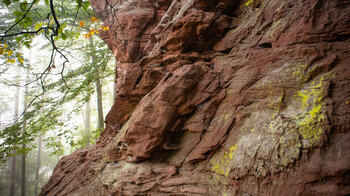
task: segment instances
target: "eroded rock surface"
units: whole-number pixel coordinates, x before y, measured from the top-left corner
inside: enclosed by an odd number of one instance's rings
[[[220,0],[90,0],[96,12],[110,29],[101,35],[115,55],[118,62],[116,84],[117,94],[114,105],[106,118],[106,128],[96,145],[78,151],[60,161],[48,183],[43,187],[41,195],[237,195],[350,195],[350,189],[350,18],[350,2],[337,0],[284,1],[274,0],[252,0],[242,1]]]

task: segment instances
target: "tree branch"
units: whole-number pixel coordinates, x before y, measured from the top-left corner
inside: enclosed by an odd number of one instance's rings
[[[35,4],[37,0],[34,0],[31,4],[30,2],[30,7],[28,9],[25,13],[20,20],[15,23],[9,28],[6,30],[4,34],[6,35],[7,33],[8,32],[14,27],[22,21],[27,15],[31,9],[34,4]]]

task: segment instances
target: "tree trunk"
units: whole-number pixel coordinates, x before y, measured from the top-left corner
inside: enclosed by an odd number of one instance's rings
[[[113,98],[112,102],[113,101],[112,103],[114,104],[117,92],[115,91],[117,91],[116,86],[116,81],[118,76],[117,73],[118,75],[117,68],[118,70],[116,58],[114,58],[115,70],[114,78],[113,89]]]
[[[41,159],[41,154],[42,142],[42,138],[40,135],[38,143],[37,161],[36,165],[35,182],[35,187],[34,194],[35,196],[38,195],[38,191],[40,187],[39,187],[40,185],[39,180],[40,182],[40,178],[39,174],[40,175]]]
[[[12,157],[11,172],[11,179],[10,192],[10,196],[15,196],[16,194],[16,156],[14,156]],[[14,117],[16,121],[18,120],[19,112],[19,94],[20,92],[18,87],[16,88],[15,99],[15,106]],[[17,77],[19,80],[19,69],[17,73]],[[14,153],[15,154],[16,154],[15,150]]]
[[[87,147],[89,145],[90,131],[91,130],[90,126],[91,122],[90,107],[90,100],[88,100],[85,105],[85,132],[87,139],[87,144],[86,142]]]
[[[105,129],[104,128],[103,110],[102,99],[102,89],[100,76],[99,74],[99,70],[96,68],[96,77],[95,82],[96,86],[97,98],[97,103],[98,117],[98,121],[97,128],[101,130]],[[95,54],[94,44],[92,36],[90,37],[89,38],[90,46],[92,53],[92,63],[94,64],[95,68],[97,64],[97,58]]]
[[[103,110],[102,99],[102,92],[100,78],[97,78],[95,82],[96,84],[97,97],[98,115],[98,129],[103,130],[104,128]],[[96,76],[99,77],[99,75]]]
[[[26,153],[23,153],[22,156],[21,174],[21,196],[25,196],[26,194]],[[27,106],[27,99],[26,97],[28,93],[28,88],[26,84],[25,89],[25,91],[23,97],[23,108],[25,109]],[[23,133],[25,136],[26,130],[26,122],[24,122],[23,129]],[[26,79],[26,83],[30,82],[29,81],[29,76],[27,72]],[[22,147],[25,151],[26,147],[25,141],[24,143],[22,146]],[[29,54],[29,60],[30,62],[31,55],[31,51]]]
[[[16,156],[14,156],[12,157],[11,168],[11,179],[10,192],[10,196],[15,196],[16,184]]]
[[[25,191],[26,187],[26,155],[24,152],[22,155],[21,175],[21,196],[25,196],[26,190]],[[24,144],[22,146],[25,150],[26,146],[25,144]]]

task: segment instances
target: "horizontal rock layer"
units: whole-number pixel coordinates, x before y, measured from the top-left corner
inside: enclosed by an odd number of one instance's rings
[[[117,59],[116,96],[115,103],[106,118],[106,128],[96,145],[75,152],[61,159],[47,184],[43,187],[41,195],[341,195],[350,195],[350,106],[350,39],[350,2],[337,0],[282,1],[274,0],[250,0],[246,1],[212,0],[203,1],[197,0],[90,0],[98,16],[111,28],[101,33],[102,38],[114,53]]]

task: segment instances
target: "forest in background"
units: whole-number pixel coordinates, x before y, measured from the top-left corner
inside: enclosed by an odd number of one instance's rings
[[[59,158],[76,150],[95,143],[100,133],[104,128],[104,116],[113,103],[113,94],[115,62],[113,55],[98,35],[102,31],[108,31],[109,27],[102,24],[93,13],[89,1],[77,0],[72,1],[36,0],[31,1],[13,0],[2,0],[0,4],[0,15],[3,20],[0,23],[0,158],[0,195],[37,195],[43,185],[49,177]]]

